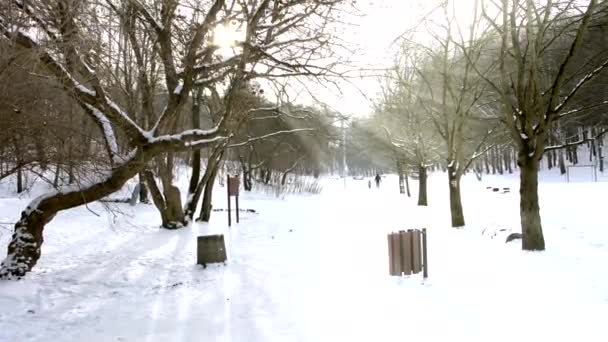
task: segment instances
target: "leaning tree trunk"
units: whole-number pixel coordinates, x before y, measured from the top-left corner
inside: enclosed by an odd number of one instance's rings
[[[186,203],[184,207],[184,213],[186,222],[190,222],[193,220],[196,209],[197,206],[204,189],[205,189],[207,183],[212,174],[212,171],[216,168],[220,161],[223,153],[223,147],[216,147],[207,161],[207,166],[204,173],[202,178],[198,183],[194,192],[189,195],[187,199]]]
[[[545,244],[543,235],[539,208],[538,187],[538,170],[539,166],[537,161],[533,157],[529,157],[527,152],[520,152],[518,156],[520,168],[520,211],[522,234],[522,249],[527,250],[545,250]]]
[[[460,185],[460,175],[455,168],[452,166],[448,168],[449,191],[450,199],[451,222],[453,228],[463,227],[465,223],[462,204],[461,198]]]
[[[404,177],[405,184],[406,188],[406,193],[408,197],[411,197],[409,182],[409,176],[407,172],[405,172]]]
[[[139,156],[115,168],[107,178],[86,188],[74,191],[49,193],[34,199],[21,214],[21,219],[15,224],[13,236],[8,246],[7,258],[0,264],[0,279],[13,278],[21,278],[35,266],[40,257],[43,240],[43,232],[45,225],[49,223],[59,211],[65,210],[98,200],[120,189],[125,182],[137,174],[145,164],[141,162]]]
[[[212,206],[212,194],[215,181],[219,167],[219,163],[218,162],[212,170],[208,179],[205,185],[204,193],[203,198],[199,220],[205,222],[209,222],[211,214]]]
[[[419,186],[418,206],[426,206],[428,205],[427,194],[427,170],[425,166],[421,165],[419,165],[418,170],[419,176],[418,174]]]

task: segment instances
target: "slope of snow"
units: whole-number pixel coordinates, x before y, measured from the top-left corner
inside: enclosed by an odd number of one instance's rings
[[[473,175],[464,177],[462,187],[467,228],[458,230],[450,228],[446,174],[431,174],[429,181],[429,208],[416,207],[416,183],[412,181],[412,198],[397,194],[397,177],[387,175],[379,189],[367,189],[367,180],[348,180],[346,191],[341,180],[326,180],[323,194],[316,196],[288,196],[283,200],[253,193],[242,194],[240,207],[258,210],[258,214],[242,213],[240,223],[227,228],[226,212],[214,212],[210,224],[198,224],[176,231],[159,230],[160,218],[152,205],[113,205],[125,215],[115,216],[96,203],[88,207],[102,216],[98,218],[84,207],[60,213],[46,229],[42,257],[34,271],[20,282],[0,282],[0,341],[366,341],[574,341],[605,341],[605,319],[608,315],[608,221],[604,212],[608,183],[566,183],[550,171],[540,185],[541,211],[548,249],[541,253],[522,252],[518,242],[503,243],[507,234],[519,230],[517,176],[485,176],[479,183]],[[386,233],[400,229],[428,227],[429,231],[429,277],[388,277]],[[205,269],[195,264],[196,235],[225,233],[229,257],[226,265],[214,264]],[[0,203],[0,222],[14,222],[29,199],[1,198]],[[217,185],[214,197],[214,208],[226,208],[226,189]],[[6,246],[11,232],[0,227],[0,246]],[[489,191],[486,187],[510,187],[512,192],[505,194]]]

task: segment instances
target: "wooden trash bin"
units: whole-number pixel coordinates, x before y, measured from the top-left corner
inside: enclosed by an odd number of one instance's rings
[[[210,263],[216,263],[225,262],[227,258],[226,250],[223,235],[207,235],[205,236],[199,236],[197,239],[197,263],[205,266]]]
[[[428,275],[427,247],[426,238],[426,229],[418,230],[411,230],[401,231],[397,233],[392,233],[388,235],[389,267],[389,275],[396,276],[415,274],[422,272],[425,279]]]

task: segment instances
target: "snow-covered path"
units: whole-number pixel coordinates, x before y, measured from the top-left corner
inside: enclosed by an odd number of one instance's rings
[[[603,216],[601,201],[572,201],[572,197],[584,192],[586,197],[608,193],[608,184],[542,184],[541,196],[548,251],[541,253],[522,253],[517,243],[504,245],[505,231],[490,239],[493,231],[518,228],[516,188],[510,195],[486,191],[485,186],[515,186],[515,178],[487,178],[481,183],[466,177],[463,185],[466,225],[464,231],[449,228],[444,175],[433,175],[429,185],[430,208],[416,208],[414,200],[395,193],[397,179],[387,176],[380,190],[367,188],[367,182],[350,180],[345,192],[341,181],[329,182],[321,196],[292,196],[282,201],[256,194],[244,194],[240,207],[257,209],[260,214],[243,214],[240,223],[228,230],[224,213],[213,213],[212,222],[176,231],[158,230],[158,216],[151,206],[138,207],[137,217],[129,206],[120,207],[128,217],[112,220],[96,203],[90,209],[105,214],[97,218],[84,207],[60,214],[48,228],[43,257],[35,271],[23,281],[0,283],[0,341],[401,341],[405,340],[504,341],[605,341],[604,321],[608,314],[608,223]],[[420,275],[402,278],[388,277],[386,232],[423,226],[429,228],[429,280],[423,280]],[[229,256],[228,265],[211,265],[206,269],[195,265],[195,241],[198,234],[225,233]],[[0,199],[0,221],[13,221],[26,200]],[[225,195],[220,187],[213,203],[224,208]],[[562,200],[570,197],[568,212]],[[9,234],[0,236],[3,247]]]

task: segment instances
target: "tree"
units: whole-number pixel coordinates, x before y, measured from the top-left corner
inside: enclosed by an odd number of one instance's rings
[[[427,171],[428,167],[438,162],[440,144],[432,119],[432,107],[425,105],[428,97],[419,90],[425,88],[424,82],[418,73],[422,61],[416,51],[410,44],[404,42],[398,56],[394,67],[387,76],[388,84],[385,89],[379,114],[396,161],[398,170],[403,171],[401,168],[412,169],[417,173],[419,182],[418,193],[418,206],[428,206],[427,183]],[[399,172],[400,184],[405,180],[401,172]]]
[[[476,70],[501,98],[503,118],[517,147],[517,158],[520,169],[520,210],[522,233],[522,249],[527,250],[545,250],[545,245],[539,209],[538,186],[539,162],[544,152],[576,145],[579,141],[555,146],[547,146],[550,128],[566,118],[580,113],[589,108],[603,104],[597,102],[574,106],[575,100],[582,89],[601,73],[608,64],[608,59],[589,59],[582,69],[572,63],[580,52],[593,17],[598,10],[597,1],[591,0],[582,5],[578,1],[555,2],[549,0],[541,3],[529,0],[503,0],[494,8],[499,14],[494,18],[489,7],[483,2],[483,15],[487,23],[501,36],[497,62],[500,79],[496,81],[484,76],[486,71]],[[554,49],[558,40],[569,37],[566,49]],[[574,16],[577,11],[583,14]]]
[[[33,51],[52,77],[74,101],[101,132],[109,164],[103,176],[78,186],[66,187],[39,197],[30,203],[15,226],[6,257],[0,267],[0,278],[20,277],[33,268],[40,256],[44,228],[58,212],[97,200],[118,190],[127,180],[144,171],[151,160],[167,153],[197,149],[230,139],[234,108],[240,90],[248,80],[264,77],[319,76],[331,73],[322,63],[329,40],[326,30],[341,1],[300,1],[290,2],[266,0],[239,5],[221,0],[199,2],[189,15],[180,12],[186,4],[172,0],[145,2],[135,0],[119,1],[81,1],[59,0],[51,2],[11,0],[8,5],[11,10],[0,13],[0,32],[6,41],[16,48]],[[154,39],[158,57],[153,60],[161,65],[157,70],[148,66],[137,70],[150,81],[159,72],[162,93],[155,93],[164,104],[159,110],[149,105],[145,111],[151,111],[154,121],[146,128],[134,121],[135,113],[131,113],[117,100],[108,87],[112,79],[123,77],[115,71],[121,67],[111,63],[116,41],[106,34],[92,33],[92,23],[99,8],[118,13],[130,13],[136,20],[135,31],[149,33]],[[223,109],[219,123],[211,129],[178,130],[177,125],[193,89],[224,84]],[[216,24],[231,19],[237,21],[246,30],[243,42],[238,42],[233,56],[218,56],[219,47],[212,43],[211,36]],[[212,62],[201,64],[210,54]]]
[[[484,42],[476,40],[477,12],[473,16],[474,20],[466,37],[462,32],[455,17],[454,2],[442,1],[435,11],[440,11],[442,22],[425,18],[422,23],[432,38],[432,43],[418,43],[411,37],[403,36],[402,40],[419,51],[423,57],[418,61],[412,61],[408,64],[415,70],[417,82],[410,85],[424,90],[418,94],[420,105],[425,106],[437,133],[444,143],[444,156],[447,170],[452,227],[463,227],[465,223],[460,187],[460,181],[463,174],[472,164],[474,160],[485,153],[490,136],[498,125],[490,120],[476,120],[485,110],[489,101],[487,89],[482,78],[477,75],[474,70],[475,65],[483,63],[482,57]]]

